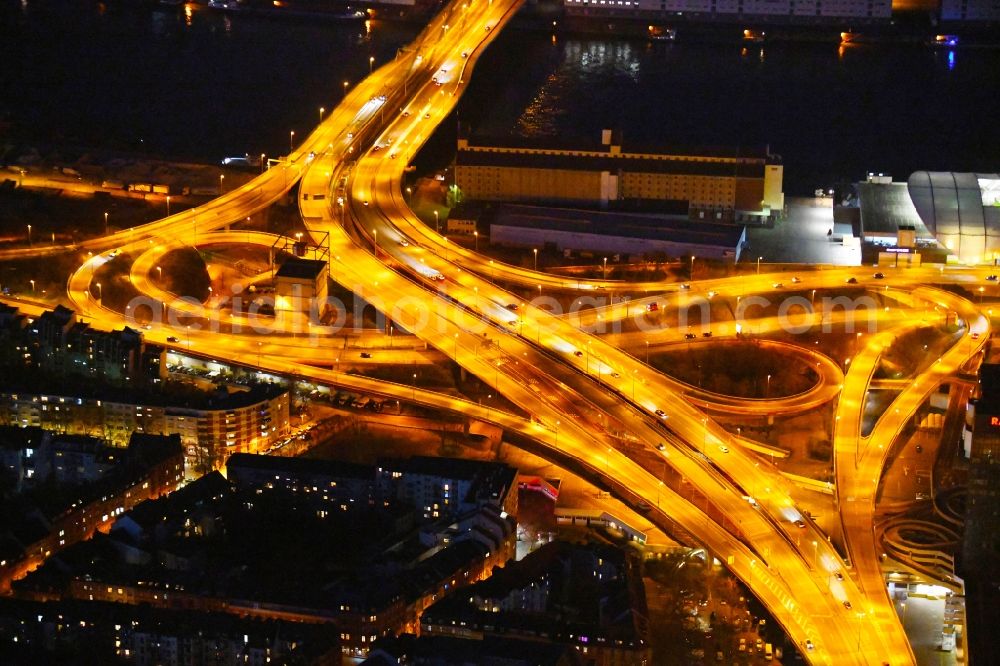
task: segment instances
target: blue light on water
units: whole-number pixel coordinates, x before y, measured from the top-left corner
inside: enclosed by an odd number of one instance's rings
[[[955,66],[955,53],[952,49],[948,53],[948,69],[953,70]]]

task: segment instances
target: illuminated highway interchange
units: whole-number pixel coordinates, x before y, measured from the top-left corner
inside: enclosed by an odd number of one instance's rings
[[[989,336],[990,322],[974,304],[941,285],[981,285],[989,271],[963,267],[890,269],[882,280],[869,269],[819,267],[798,272],[795,284],[774,287],[782,277],[770,272],[698,281],[689,284],[572,279],[496,262],[446,239],[411,212],[401,187],[408,163],[455,106],[485,49],[521,5],[513,0],[452,0],[413,42],[354,88],[292,152],[252,180],[206,204],[149,224],[80,243],[81,265],[66,283],[72,308],[107,330],[130,323],[131,314],[104,308],[93,292],[93,273],[116,251],[136,256],[130,281],[169,318],[157,317],[145,337],[180,350],[273,373],[433,406],[497,424],[581,465],[619,497],[679,540],[704,546],[751,590],[777,619],[811,664],[912,664],[914,657],[888,593],[873,523],[879,480],[904,427],[940,384],[972,370]],[[338,331],[291,316],[274,321],[269,332],[256,332],[249,316],[238,312],[221,317],[216,310],[164,291],[152,277],[159,260],[169,250],[187,246],[244,245],[266,249],[286,241],[271,234],[226,229],[280,199],[296,185],[309,243],[328,249],[330,277],[373,304],[392,321],[480,379],[527,414],[527,418],[440,393],[339,372],[329,349]],[[875,292],[892,307],[808,314],[805,329],[825,321],[859,325],[858,348],[848,364],[831,360],[821,348],[786,344],[817,368],[816,388],[791,397],[742,400],[714,394],[663,375],[643,362],[643,351],[685,344],[676,329],[600,334],[587,331],[641,315],[650,303],[682,309],[712,302],[798,295],[842,289],[853,277],[858,293]],[[758,415],[797,413],[836,403],[834,434],[835,482],[829,508],[840,513],[845,541],[839,549],[796,502],[797,488],[768,459],[769,447],[726,429],[712,416],[720,413]],[[910,379],[868,433],[862,429],[862,411],[881,353],[905,332],[952,317],[959,328],[946,352]],[[648,293],[647,297],[562,317],[507,290],[503,286],[546,294]],[[699,344],[721,345],[752,332],[758,336],[782,327],[781,317],[762,307],[746,309],[738,323],[713,326],[711,341],[694,325]],[[418,353],[402,342],[397,349],[379,353],[379,362],[411,362]],[[50,247],[3,251],[2,258],[43,255]],[[869,318],[876,320],[878,333],[868,334]]]

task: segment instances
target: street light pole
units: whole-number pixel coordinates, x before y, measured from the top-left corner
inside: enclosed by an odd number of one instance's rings
[[[760,263],[762,259],[762,258],[760,255],[757,259],[757,271],[758,276],[760,272]]]
[[[375,60],[375,56],[370,56],[369,60],[370,70],[370,74],[373,73],[373,65]]]
[[[479,237],[478,231],[474,231],[474,248],[477,253],[478,251],[478,235]]]
[[[435,223],[436,233],[440,233],[439,217],[439,213],[436,209],[433,212],[435,219]]]
[[[104,231],[105,235],[108,235],[109,228],[108,223],[109,212],[104,212]]]
[[[170,215],[170,197],[168,194],[166,197],[166,214],[168,218]]]
[[[295,132],[294,130],[290,130],[290,146],[289,153],[293,152],[293,145]]]
[[[29,247],[32,246],[32,225],[28,224],[27,227],[27,235],[29,246]]]
[[[538,250],[537,248],[533,248],[534,262],[534,270],[536,273],[538,269],[537,264],[538,254]]]
[[[603,270],[602,275],[604,280],[608,279],[607,278],[607,257],[603,257]]]
[[[322,123],[323,115],[325,111],[325,108],[321,106],[320,108],[319,106],[319,122]]]

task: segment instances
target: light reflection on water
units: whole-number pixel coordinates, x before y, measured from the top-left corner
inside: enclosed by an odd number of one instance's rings
[[[868,171],[883,171],[902,179],[917,169],[994,171],[1000,148],[1000,124],[986,122],[984,112],[1000,94],[1000,49],[968,49],[959,54],[963,67],[955,67],[956,52],[915,45],[773,43],[767,47],[677,41],[669,44],[601,38],[570,38],[512,32],[504,34],[482,62],[462,110],[480,135],[555,136],[594,142],[602,129],[621,129],[626,142],[664,146],[767,146],[784,158],[786,192],[805,194],[839,181],[860,179]]]

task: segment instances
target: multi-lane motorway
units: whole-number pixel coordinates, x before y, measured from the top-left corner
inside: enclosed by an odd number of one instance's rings
[[[885,333],[868,337],[845,377],[840,364],[813,348],[797,351],[817,366],[818,388],[790,398],[746,402],[709,394],[656,372],[620,345],[637,349],[667,332],[597,336],[586,331],[596,322],[628,318],[647,303],[641,300],[593,309],[574,318],[558,317],[500,285],[594,293],[610,286],[683,308],[716,298],[781,297],[774,275],[745,276],[680,285],[574,280],[498,263],[452,243],[418,221],[400,191],[404,168],[458,101],[483,50],[519,7],[519,0],[457,0],[445,6],[413,44],[358,85],[296,150],[257,178],[208,204],[146,225],[87,242],[80,249],[93,253],[69,279],[66,292],[74,308],[103,326],[119,326],[124,316],[104,308],[91,294],[94,271],[113,249],[135,255],[131,281],[150,301],[186,318],[182,326],[159,321],[148,333],[151,338],[212,357],[313,381],[328,382],[459,412],[493,422],[531,438],[563,457],[567,455],[664,528],[706,546],[754,591],[813,664],[911,664],[914,658],[885,590],[872,524],[878,481],[901,431],[933,390],[975,356],[988,336],[989,323],[968,300],[921,284],[981,281],[982,271],[922,269],[899,271],[876,285],[905,304],[874,314]],[[333,330],[304,330],[293,320],[256,333],[243,313],[227,314],[222,329],[207,330],[203,323],[214,316],[203,304],[181,301],[159,287],[150,274],[165,251],[182,245],[241,244],[271,247],[276,237],[254,232],[217,231],[273,203],[298,182],[301,217],[314,240],[326,243],[332,278],[374,304],[399,325],[487,383],[529,415],[525,418],[436,393],[336,372]],[[834,433],[837,498],[843,522],[846,560],[796,502],[796,488],[742,438],[733,436],[713,419],[710,412],[769,414],[812,409],[838,399]],[[955,315],[962,326],[951,347],[914,377],[866,437],[861,432],[860,410],[882,351],[892,336],[927,321],[930,304]],[[825,269],[796,275],[796,293],[841,288],[850,277],[871,288],[870,275],[855,269]],[[781,324],[772,317],[754,318],[755,335]],[[850,315],[821,313],[824,322]],[[29,256],[30,248],[0,256]],[[399,350],[399,361],[415,350]],[[727,344],[718,338],[701,344]]]

